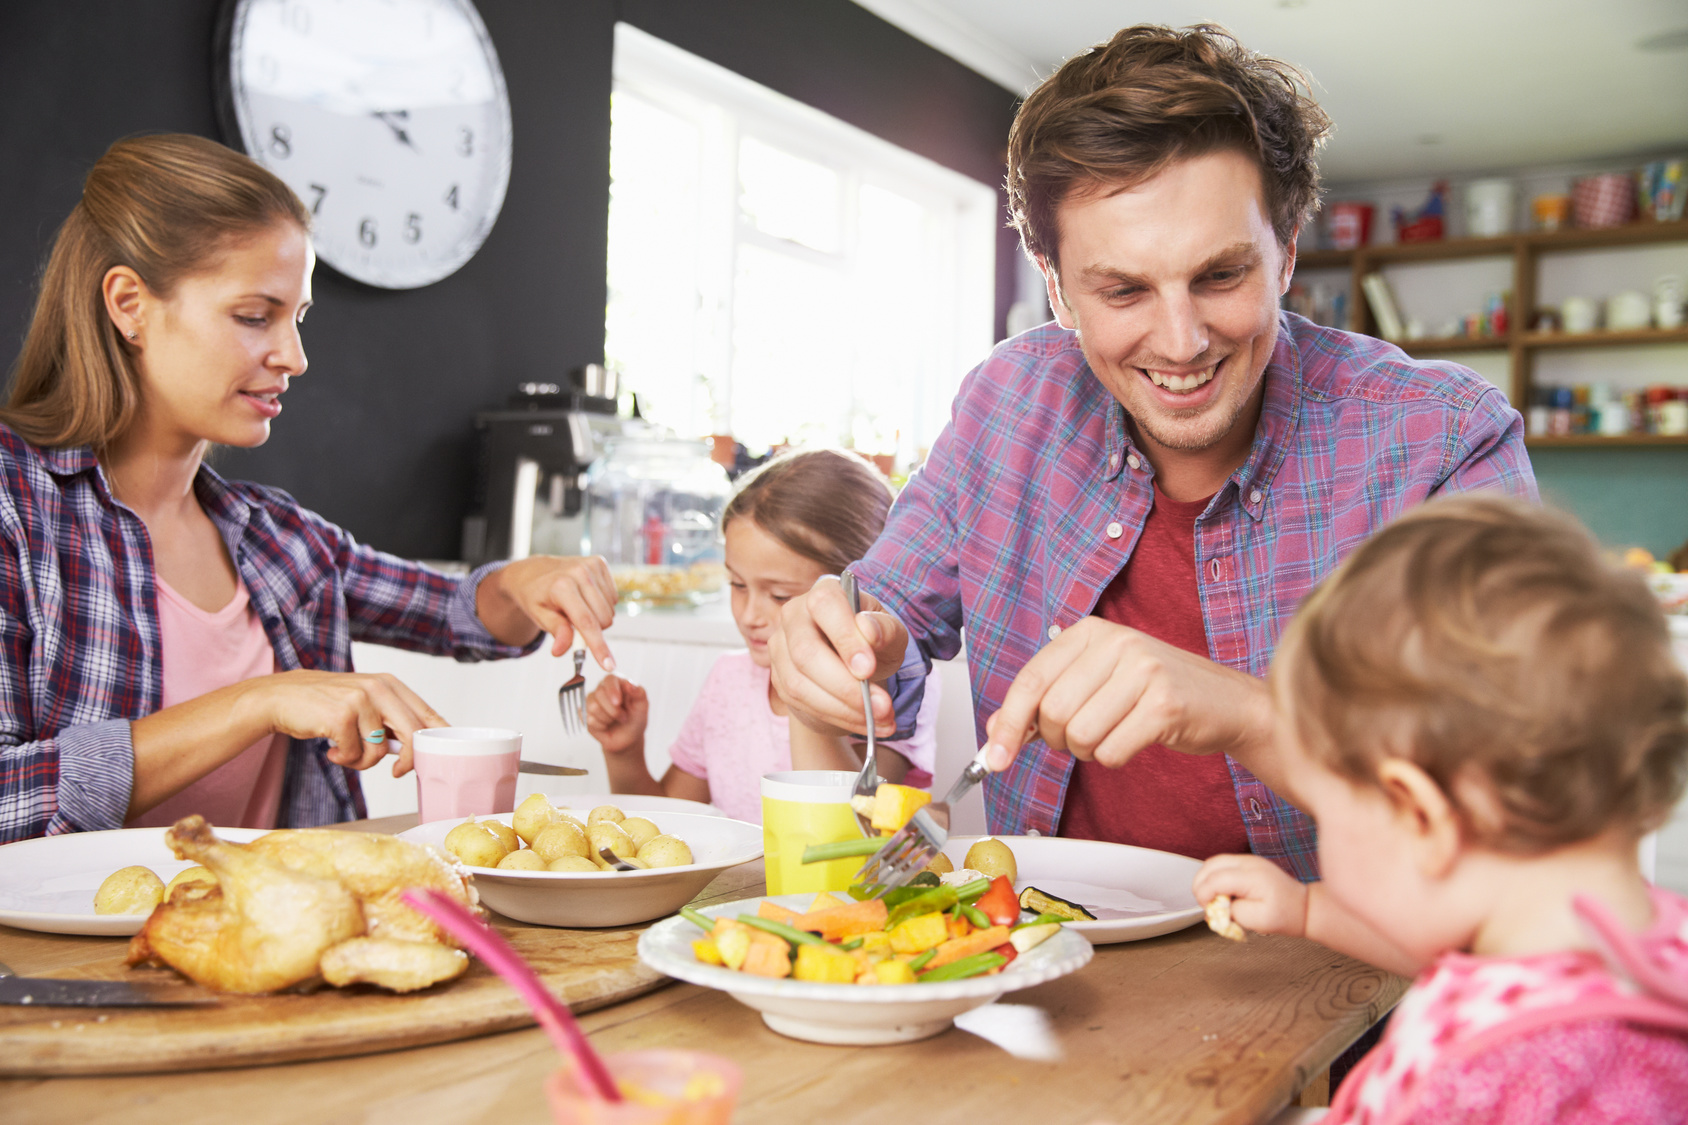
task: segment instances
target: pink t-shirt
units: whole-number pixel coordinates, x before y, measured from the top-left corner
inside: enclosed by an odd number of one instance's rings
[[[1457,1121],[1466,1125],[1582,1125],[1620,1121],[1630,1125],[1676,1125],[1688,1117],[1688,900],[1654,887],[1655,922],[1642,934],[1628,934],[1601,904],[1580,895],[1574,905],[1602,952],[1569,951],[1510,958],[1445,953],[1422,973],[1396,1009],[1383,1039],[1348,1076],[1322,1125],[1416,1125]]]
[[[162,666],[162,706],[169,707],[253,677],[271,674],[275,669],[274,651],[255,610],[250,606],[248,590],[238,578],[235,597],[219,611],[207,612],[189,601],[157,577]],[[229,761],[145,813],[127,822],[128,827],[158,827],[171,825],[184,816],[197,813],[216,826],[272,829],[276,824],[289,739],[277,733],[262,738]]]
[[[724,653],[715,663],[668,753],[676,767],[709,783],[710,802],[734,819],[761,824],[760,781],[765,773],[792,770],[789,719],[774,714],[769,703],[770,671],[756,665],[746,650]],[[911,767],[904,784],[929,788],[935,760],[935,726],[939,701],[939,677],[935,672],[928,677],[913,737],[908,741],[883,743],[908,759]]]

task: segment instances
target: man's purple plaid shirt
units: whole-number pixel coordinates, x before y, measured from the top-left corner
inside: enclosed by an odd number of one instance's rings
[[[114,500],[94,456],[86,447],[43,451],[0,425],[0,842],[63,832],[121,828],[134,780],[130,721],[159,710],[162,691],[157,595],[149,536],[139,517]],[[497,644],[475,615],[475,590],[489,567],[458,580],[368,548],[275,489],[225,480],[203,466],[195,483],[198,499],[220,532],[274,648],[277,670],[351,671],[351,640],[365,640],[470,660],[520,655],[526,650]],[[283,826],[309,826],[361,817],[365,809],[354,772],[328,763],[325,741],[295,739],[289,748],[279,818]]]
[[[902,492],[877,543],[855,570],[865,588],[903,621],[916,643],[892,685],[901,727],[912,713],[930,660],[954,657],[964,623],[978,738],[1017,673],[1048,638],[1085,617],[1130,556],[1153,500],[1153,467],[1130,440],[1123,409],[1092,374],[1072,333],[1050,324],[1007,341],[967,377],[924,467]],[[1263,677],[1281,633],[1301,601],[1359,543],[1399,514],[1437,493],[1490,489],[1535,498],[1520,417],[1498,389],[1458,364],[1414,361],[1389,343],[1325,328],[1286,312],[1265,378],[1265,399],[1251,451],[1196,522],[1195,541],[1202,611],[1212,659]],[[988,824],[998,834],[1056,833],[1074,759],[1032,742],[1008,771],[984,783]],[[1305,880],[1318,876],[1313,823],[1231,760],[1236,799],[1253,849]]]

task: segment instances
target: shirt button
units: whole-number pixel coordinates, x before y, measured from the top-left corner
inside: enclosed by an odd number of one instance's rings
[[[1108,461],[1110,469],[1117,468],[1119,461],[1119,456],[1116,452],[1115,454],[1110,454]]]
[[[1047,633],[1048,639],[1052,641],[1056,639],[1061,634],[1062,630],[1061,626],[1052,624],[1048,628]]]
[[[1134,470],[1141,469],[1141,460],[1137,455],[1133,454],[1127,457],[1127,464]]]
[[[1040,836],[1043,834],[1038,830],[1034,828],[1032,829],[1027,829],[1025,833],[1026,836],[1035,837]]]
[[[1250,502],[1257,505],[1262,501],[1263,497],[1262,491],[1258,489],[1253,489],[1250,494]]]
[[[1121,524],[1117,522],[1112,522],[1107,525],[1106,532],[1107,536],[1111,539],[1119,539],[1123,533],[1123,528]]]

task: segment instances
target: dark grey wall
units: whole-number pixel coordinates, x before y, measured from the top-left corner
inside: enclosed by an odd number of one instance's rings
[[[610,93],[614,22],[619,18],[984,182],[999,186],[1013,98],[996,85],[844,0],[477,0],[503,65],[514,116],[515,154],[508,195],[497,224],[478,255],[454,276],[425,289],[397,292],[366,287],[321,266],[314,277],[315,302],[304,332],[311,370],[290,391],[269,443],[257,450],[222,450],[213,461],[223,472],[286,487],[305,504],[383,549],[415,557],[454,557],[470,485],[470,418],[477,409],[499,405],[514,382],[602,358]],[[129,133],[164,130],[216,136],[209,44],[220,0],[0,0],[0,359],[9,369],[27,326],[37,272],[89,166],[112,141]],[[1012,241],[999,245],[998,330],[1012,294]]]

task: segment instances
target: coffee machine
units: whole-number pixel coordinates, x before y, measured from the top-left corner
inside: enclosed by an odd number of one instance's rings
[[[579,554],[584,527],[582,508],[584,472],[615,438],[645,434],[652,428],[640,419],[618,417],[616,376],[597,364],[571,371],[565,384],[538,382],[520,383],[505,409],[482,412],[475,416],[476,454],[475,482],[470,508],[462,525],[461,557],[473,567],[491,561],[523,558],[533,554]]]

